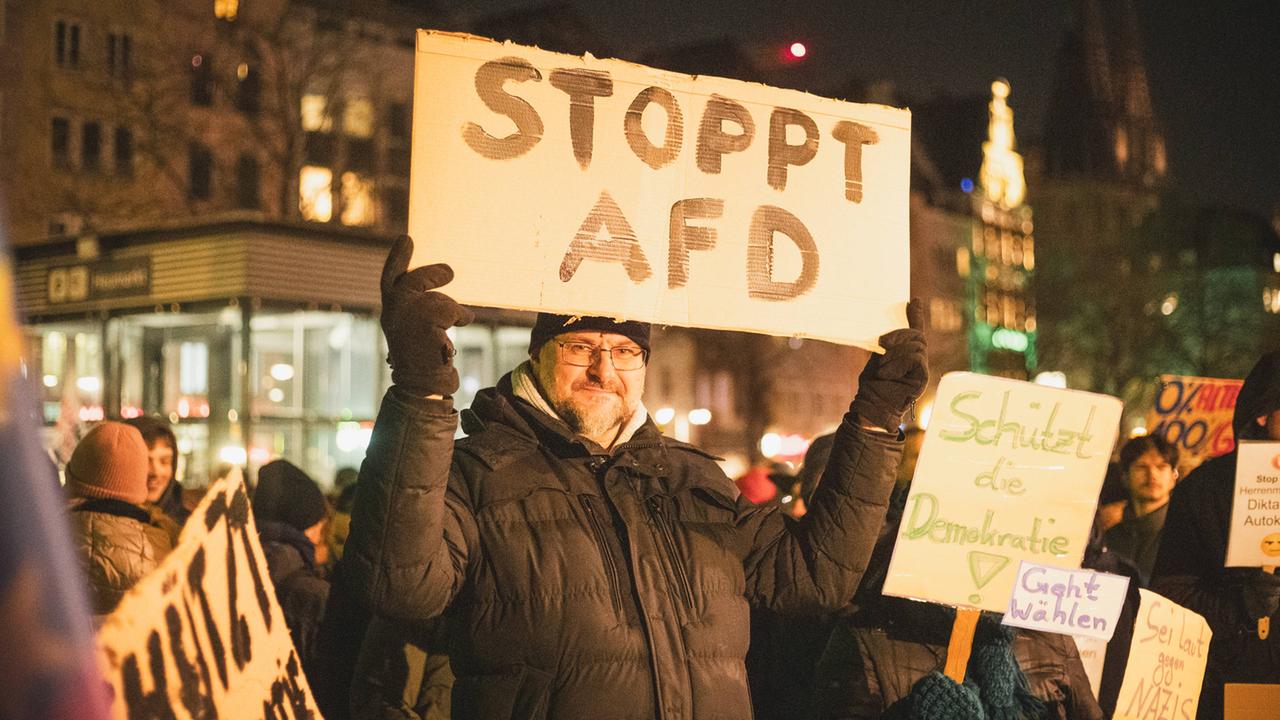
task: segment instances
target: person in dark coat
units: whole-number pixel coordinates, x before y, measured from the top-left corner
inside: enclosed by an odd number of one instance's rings
[[[147,483],[148,491],[147,501],[165,513],[181,527],[192,513],[184,504],[182,486],[176,478],[177,442],[174,432],[165,420],[152,416],[141,416],[123,421],[139,431],[147,445],[149,458]]]
[[[1166,519],[1169,500],[1178,476],[1177,466],[1179,455],[1177,448],[1160,436],[1147,435],[1130,439],[1120,450],[1120,466],[1130,498],[1124,507],[1122,521],[1106,531],[1103,541],[1108,549],[1131,560],[1141,572],[1141,585],[1147,585],[1153,569],[1161,535]]]
[[[316,636],[324,615],[330,588],[316,564],[316,545],[322,541],[327,508],[323,493],[315,482],[301,470],[287,461],[278,460],[265,464],[258,472],[258,482],[252,500],[254,516],[273,586],[304,670],[310,680],[315,678]]]
[[[686,720],[751,717],[744,663],[751,606],[798,612],[844,605],[855,591],[885,513],[903,440],[897,426],[927,380],[918,305],[907,309],[912,327],[887,334],[860,377],[859,390],[837,434],[827,471],[803,519],[791,522],[777,505],[753,506],[741,497],[710,454],[661,435],[641,403],[649,345],[649,325],[605,318],[540,314],[531,334],[530,359],[478,396],[462,422],[468,437],[454,442],[458,419],[449,397],[459,386],[446,329],[470,320],[470,313],[436,290],[453,276],[447,266],[433,265],[406,272],[413,241],[402,237],[384,266],[382,323],[388,342],[393,386],[384,398],[362,469],[344,562],[372,609],[383,616],[411,620],[449,618],[453,718],[586,718]]]
[[[977,630],[963,686],[942,675],[956,610],[952,607],[882,595],[882,590],[910,486],[909,482],[896,488],[888,515],[858,593],[844,618],[837,622],[816,666],[814,682],[816,717],[825,720],[867,719],[906,720],[964,719],[1051,720],[1101,720],[1103,716],[1072,638],[1064,635],[1000,626],[998,614],[984,613]]]
[[[1223,687],[1225,683],[1280,683],[1280,633],[1273,629],[1266,640],[1259,638],[1259,619],[1266,618],[1280,631],[1280,578],[1257,568],[1224,568],[1232,507],[1237,455],[1235,450],[1204,462],[1179,483],[1172,496],[1152,575],[1152,590],[1204,616],[1213,634],[1197,716],[1198,720],[1216,720],[1223,717]],[[1237,440],[1280,440],[1280,350],[1264,354],[1247,376],[1237,398],[1232,427]]]

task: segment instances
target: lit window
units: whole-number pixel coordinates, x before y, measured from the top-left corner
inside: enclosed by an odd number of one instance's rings
[[[216,18],[225,20],[230,22],[235,20],[238,13],[239,0],[214,0],[214,13]]]
[[[341,222],[346,225],[360,226],[371,225],[375,220],[375,207],[373,197],[373,184],[371,180],[362,177],[358,174],[353,172],[345,172],[342,176],[341,197],[342,201]]]
[[[319,94],[307,94],[302,97],[300,105],[301,122],[303,130],[307,132],[329,132],[332,125],[332,118],[327,114],[328,106],[327,98]]]
[[[350,136],[360,138],[369,138],[373,136],[374,125],[373,106],[369,99],[360,98],[347,101],[343,110],[343,132]]]
[[[305,166],[300,170],[299,187],[299,208],[304,219],[327,222],[332,218],[332,171],[328,168],[312,166]]]

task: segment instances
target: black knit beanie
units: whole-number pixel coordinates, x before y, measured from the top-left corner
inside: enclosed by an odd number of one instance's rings
[[[256,522],[280,522],[303,532],[323,519],[327,513],[326,501],[318,485],[303,471],[285,460],[278,460],[265,464],[258,472],[258,481],[252,502]]]
[[[647,352],[650,348],[650,335],[651,327],[649,323],[634,321],[616,321],[612,318],[593,316],[559,315],[539,312],[531,333],[529,351],[530,356],[536,356],[546,342],[563,333],[578,331],[594,331],[620,334],[630,339]]]
[[[1273,351],[1265,354],[1258,360],[1245,379],[1237,399],[1233,419],[1233,429],[1237,440],[1246,439],[1267,439],[1265,431],[1257,425],[1256,418],[1270,414],[1280,408],[1280,351]]]

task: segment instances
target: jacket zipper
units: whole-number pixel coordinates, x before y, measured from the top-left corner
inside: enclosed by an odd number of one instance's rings
[[[661,505],[657,496],[651,496],[648,500],[647,505],[654,523],[658,530],[657,534],[663,545],[673,572],[679,598],[686,610],[692,612],[693,608],[692,591],[684,564],[680,560],[676,548],[676,544],[667,521],[666,514]]]
[[[594,536],[601,554],[606,576],[609,586],[611,601],[619,618],[625,618],[621,593],[621,586],[618,569],[613,554],[610,550],[602,520],[595,510],[589,496],[580,494],[579,499],[588,518]]]

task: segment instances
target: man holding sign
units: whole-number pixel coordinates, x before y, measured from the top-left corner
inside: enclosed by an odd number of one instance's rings
[[[1204,617],[1213,633],[1197,716],[1201,720],[1223,718],[1223,683],[1280,683],[1280,635],[1262,630],[1280,616],[1280,577],[1256,567],[1226,567],[1239,446],[1231,452],[1206,461],[1180,483],[1173,493],[1153,573],[1152,589]],[[1246,377],[1235,405],[1233,428],[1237,440],[1280,440],[1280,351],[1264,355]]]
[[[859,389],[839,430],[828,468],[803,520],[790,523],[776,507],[750,506],[706,452],[662,436],[640,402],[650,348],[648,324],[541,314],[530,338],[530,359],[480,395],[463,418],[468,437],[454,443],[458,419],[449,397],[459,386],[446,329],[470,321],[470,313],[437,289],[453,277],[447,265],[433,265],[406,272],[413,244],[405,237],[393,249],[383,275],[383,316],[394,385],[384,399],[366,458],[345,558],[375,611],[393,617],[422,619],[444,614],[453,622],[454,717],[749,718],[751,714],[744,667],[751,605],[786,611],[840,607],[852,598],[880,529],[902,447],[898,425],[928,380],[918,306],[909,307],[910,327],[880,337],[885,354],[873,356],[859,379]]]

